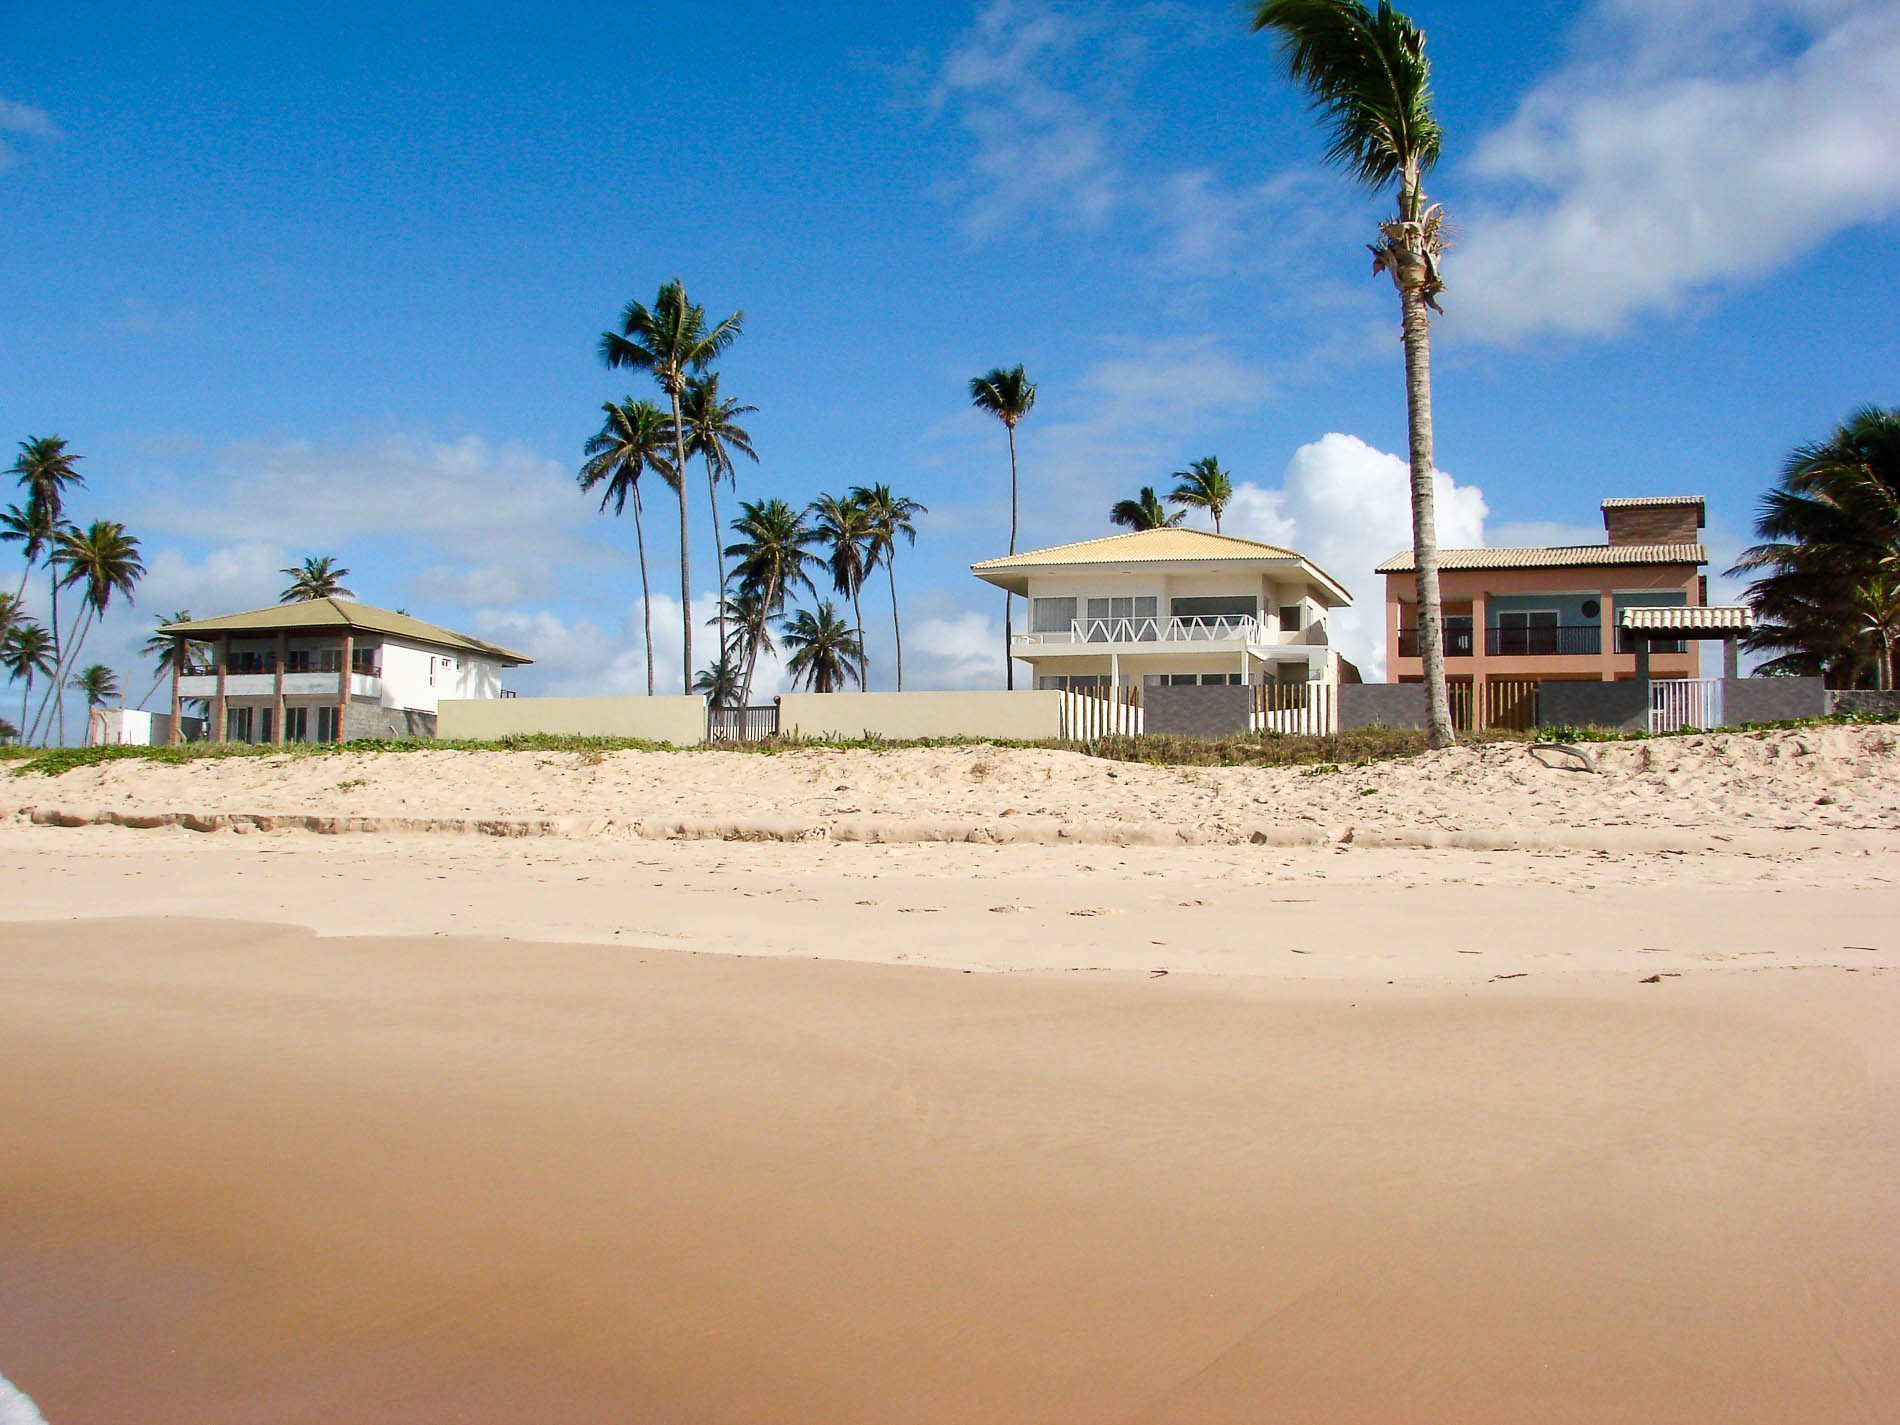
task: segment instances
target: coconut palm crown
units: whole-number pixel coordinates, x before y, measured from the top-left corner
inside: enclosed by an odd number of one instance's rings
[[[1010,368],[995,368],[969,382],[969,391],[972,405],[1000,419],[1006,430],[1010,460],[1010,520],[1008,554],[1016,553],[1018,526],[1018,471],[1015,435],[1016,427],[1034,406],[1037,398],[1037,385],[1028,379],[1023,364]],[[1005,591],[1005,637],[1006,687],[1013,688],[1014,663],[1009,656],[1009,646],[1013,636],[1013,595]]]
[[[870,530],[871,548],[870,563],[873,568],[881,562],[886,569],[893,624],[896,691],[903,690],[903,671],[901,629],[894,569],[897,541],[900,536],[914,547],[917,533],[914,518],[929,511],[920,502],[894,493],[889,485],[880,483],[868,486],[853,486],[848,497],[864,510]]]
[[[1152,486],[1143,486],[1136,498],[1119,500],[1110,508],[1109,517],[1111,523],[1136,531],[1153,530],[1177,526],[1185,520],[1185,511],[1168,512]]]
[[[325,598],[354,599],[354,592],[342,583],[352,571],[337,564],[333,557],[327,556],[307,557],[299,565],[284,568],[279,571],[293,580],[280,594],[278,602],[287,604]]]
[[[1193,462],[1185,469],[1174,473],[1177,484],[1168,496],[1169,502],[1183,507],[1204,510],[1210,515],[1216,533],[1220,532],[1222,515],[1232,500],[1233,494],[1230,474],[1221,467],[1216,457],[1209,456]]]
[[[647,688],[650,697],[655,691],[651,604],[639,483],[643,475],[651,470],[677,491],[680,481],[674,462],[674,429],[668,414],[653,402],[628,398],[619,403],[602,403],[603,428],[583,445],[586,458],[577,478],[582,492],[600,491],[600,510],[605,514],[611,501],[615,516],[622,514],[630,501],[633,506],[640,579]]]
[[[1421,653],[1427,690],[1429,740],[1437,748],[1454,741],[1445,675],[1436,536],[1430,368],[1430,316],[1444,287],[1438,264],[1447,238],[1441,208],[1427,203],[1422,180],[1439,158],[1444,136],[1434,114],[1424,32],[1385,0],[1372,9],[1358,0],[1260,0],[1253,12],[1253,30],[1270,30],[1280,39],[1280,55],[1290,77],[1307,91],[1327,130],[1326,159],[1368,189],[1396,188],[1396,214],[1379,225],[1379,241],[1372,246],[1374,272],[1389,274],[1400,294],[1406,370],[1413,537]]]
[[[783,642],[790,653],[787,669],[795,679],[802,679],[811,691],[818,693],[838,691],[854,681],[861,684],[862,648],[855,631],[839,617],[832,603],[822,600],[816,611],[799,609],[785,625]]]

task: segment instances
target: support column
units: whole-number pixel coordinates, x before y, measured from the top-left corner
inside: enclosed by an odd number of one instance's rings
[[[171,719],[169,746],[179,747],[183,740],[181,723],[182,707],[180,681],[189,643],[182,635],[174,636],[172,650]]]
[[[1599,593],[1601,634],[1601,679],[1605,682],[1615,682],[1616,660],[1618,656],[1615,601],[1613,592],[1606,589]]]
[[[284,723],[286,711],[285,694],[285,669],[288,651],[288,633],[281,630],[276,634],[273,706],[272,745],[282,746],[285,741]]]
[[[1646,630],[1632,630],[1631,634],[1635,648],[1636,670],[1636,681],[1643,688],[1645,709],[1649,706],[1651,686],[1651,652],[1650,639]]]
[[[212,721],[213,725],[210,731],[212,742],[221,743],[227,741],[227,681],[230,635],[221,633],[216,642],[216,682]]]
[[[337,710],[337,723],[334,740],[340,744],[346,740],[346,725],[350,694],[354,646],[353,633],[346,630],[342,642],[341,665],[339,676],[339,700]]]
[[[1727,681],[1739,678],[1739,639],[1723,639],[1723,676]]]

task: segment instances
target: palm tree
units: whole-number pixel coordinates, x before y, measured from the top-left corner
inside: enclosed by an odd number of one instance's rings
[[[180,675],[194,671],[189,643],[185,644],[184,660],[179,662],[179,645],[176,636],[163,631],[167,626],[188,623],[192,620],[189,609],[181,609],[157,618],[153,632],[141,647],[141,656],[153,661],[156,671],[155,682],[137,704],[141,709],[157,691],[176,664]]]
[[[327,598],[353,599],[356,595],[341,582],[350,575],[350,570],[337,564],[332,556],[306,557],[300,565],[284,568],[279,572],[292,578],[291,585],[281,592],[279,602],[285,604]]]
[[[758,458],[748,432],[737,424],[735,417],[756,412],[758,408],[721,396],[718,371],[710,371],[688,381],[680,406],[686,429],[686,452],[699,455],[705,462],[721,592],[717,619],[719,648],[726,648],[725,606],[726,576],[716,489],[720,478],[736,485],[732,456],[735,452],[757,463]]]
[[[849,495],[842,498],[822,493],[808,508],[820,537],[829,549],[825,561],[831,574],[834,590],[852,600],[855,631],[861,650],[864,640],[861,612],[861,588],[875,565],[877,545],[869,512]],[[859,670],[859,685],[868,687],[868,657]]]
[[[1430,745],[1441,748],[1454,741],[1445,676],[1435,523],[1434,462],[1430,370],[1430,317],[1443,286],[1437,263],[1446,242],[1442,206],[1427,203],[1421,181],[1438,160],[1443,134],[1434,116],[1424,32],[1382,0],[1374,11],[1358,0],[1257,0],[1252,28],[1276,32],[1290,77],[1305,88],[1328,126],[1327,158],[1363,187],[1378,190],[1397,185],[1397,214],[1379,225],[1380,241],[1372,247],[1375,273],[1389,273],[1400,295],[1407,389],[1413,542],[1421,653],[1427,690]]]
[[[18,596],[0,592],[0,637],[4,637],[7,631],[26,619],[25,607]]]
[[[710,705],[716,708],[727,708],[739,705],[736,701],[739,691],[740,672],[734,660],[722,655],[708,667],[700,671],[695,677],[693,691],[704,694]]]
[[[1798,446],[1786,460],[1777,485],[1762,498],[1755,526],[1761,542],[1744,551],[1729,575],[1756,574],[1745,595],[1758,617],[1755,629],[1743,640],[1749,649],[1778,654],[1762,665],[1763,672],[1824,675],[1834,687],[1852,688],[1862,682],[1876,660],[1869,657],[1868,623],[1858,595],[1869,585],[1900,564],[1900,408],[1868,407],[1856,411],[1825,440]]]
[[[1185,511],[1168,512],[1152,487],[1144,485],[1135,499],[1124,499],[1117,502],[1110,508],[1109,519],[1113,524],[1137,531],[1153,530],[1177,526],[1185,520]]]
[[[724,657],[741,673],[738,691],[741,706],[749,694],[751,669],[760,654],[769,654],[775,651],[771,622],[761,590],[743,584],[727,595],[724,601],[728,643]]]
[[[807,523],[803,514],[776,498],[758,502],[741,502],[741,514],[730,525],[739,540],[725,549],[726,555],[739,561],[734,571],[743,590],[757,596],[763,620],[782,614],[788,594],[799,588],[816,593],[808,569],[821,561],[808,547],[823,537]],[[749,700],[761,642],[755,639],[749,646],[742,688],[742,704]]]
[[[1220,533],[1222,515],[1232,499],[1233,493],[1230,473],[1222,469],[1216,457],[1209,456],[1192,462],[1186,469],[1174,473],[1177,484],[1168,497],[1171,503],[1188,508],[1205,509],[1211,516],[1215,532]]]
[[[81,670],[70,679],[68,687],[85,695],[89,709],[102,707],[122,694],[120,684],[114,671],[102,664],[92,664]]]
[[[998,418],[1006,428],[1010,458],[1010,532],[1008,553],[1016,553],[1018,523],[1018,475],[1015,431],[1018,424],[1035,405],[1037,386],[1027,378],[1022,364],[1011,369],[996,368],[970,381],[969,388],[972,404]],[[1010,645],[1013,639],[1013,593],[1005,591],[1006,687],[1013,690],[1013,660],[1010,656]]]
[[[694,665],[690,578],[688,493],[684,476],[687,458],[682,402],[690,375],[705,370],[741,333],[743,313],[737,311],[709,329],[704,309],[689,302],[682,283],[676,278],[661,287],[652,308],[631,300],[622,311],[621,333],[603,332],[598,351],[609,368],[629,367],[649,371],[671,400],[675,449],[674,467],[680,476],[675,488],[679,496],[684,686],[690,692]]]
[[[52,676],[55,668],[54,647],[50,634],[37,622],[29,620],[12,627],[0,641],[0,667],[5,669],[11,682],[24,680],[19,725],[22,729],[27,727],[27,707],[35,678]],[[16,736],[25,737],[24,732],[16,732]]]
[[[0,744],[4,744],[18,739],[20,734],[18,730],[13,723],[0,717]]]
[[[82,614],[77,635],[63,658],[56,658],[55,675],[44,696],[40,713],[43,717],[48,701],[57,705],[59,735],[64,744],[64,699],[60,695],[60,681],[73,666],[96,619],[105,613],[115,592],[122,593],[130,603],[136,585],[145,572],[137,538],[127,533],[123,525],[113,521],[94,521],[86,530],[66,529],[58,534],[53,558],[63,570],[58,587],[81,586]],[[47,736],[53,731],[53,719],[47,719]]]
[[[10,505],[0,512],[0,542],[17,543],[22,546],[23,566],[15,597],[22,599],[32,570],[41,556],[51,545],[53,526],[46,507],[30,495],[24,503]]]
[[[895,495],[888,484],[877,484],[869,486],[854,486],[848,497],[864,510],[869,527],[870,548],[869,565],[874,568],[880,561],[886,569],[892,610],[897,692],[903,689],[901,629],[894,572],[897,539],[901,534],[913,547],[916,539],[915,517],[927,513],[927,507],[912,499]]]
[[[800,609],[784,626],[784,641],[791,654],[787,667],[795,679],[802,679],[810,690],[817,693],[831,693],[856,680],[861,687],[862,648],[857,634],[837,616],[834,606],[829,600],[822,600],[816,612]]]
[[[1875,688],[1889,692],[1895,688],[1894,648],[1900,637],[1900,569],[1890,566],[1855,587],[1853,599],[1854,608],[1860,619],[1863,636],[1873,646],[1875,661]]]
[[[630,499],[633,506],[640,579],[648,696],[655,694],[655,680],[650,595],[639,482],[645,471],[652,470],[675,490],[681,484],[668,447],[674,444],[672,424],[665,412],[652,402],[628,398],[619,403],[603,403],[603,428],[585,443],[584,452],[587,457],[577,479],[583,493],[602,488],[600,509],[604,514],[611,500],[616,517],[622,513]]]
[[[26,511],[29,523],[35,524],[40,533],[37,541],[28,543],[25,550],[27,565],[22,574],[21,594],[36,556],[47,556],[51,614],[51,631],[56,661],[62,654],[64,639],[59,610],[60,577],[56,557],[56,538],[65,525],[64,498],[66,487],[84,485],[84,478],[75,468],[81,457],[69,451],[67,442],[58,436],[32,437],[19,443],[19,454],[10,469],[26,492]]]

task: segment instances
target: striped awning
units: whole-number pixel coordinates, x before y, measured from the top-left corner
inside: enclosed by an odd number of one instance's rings
[[[1619,615],[1619,626],[1627,630],[1652,633],[1678,639],[1728,639],[1737,637],[1751,630],[1754,622],[1752,610],[1745,606],[1645,606],[1625,608]]]

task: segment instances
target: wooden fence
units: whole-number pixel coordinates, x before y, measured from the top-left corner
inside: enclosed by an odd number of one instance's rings
[[[1453,726],[1456,731],[1469,732],[1489,728],[1534,729],[1538,722],[1538,680],[1495,680],[1484,683],[1482,699],[1477,698],[1471,681],[1454,681],[1447,684]]]
[[[1338,731],[1337,689],[1331,684],[1295,683],[1283,685],[1266,684],[1254,685],[1250,730],[1256,733],[1272,732],[1287,735],[1328,735]]]
[[[1112,688],[1104,687],[1073,690],[1065,692],[1062,711],[1062,738],[1073,741],[1082,741],[1109,735],[1139,735],[1143,730],[1143,712],[1140,686]]]

